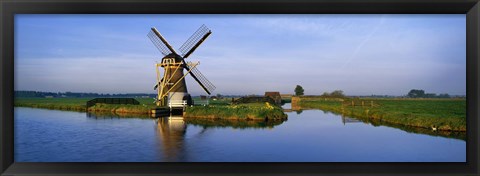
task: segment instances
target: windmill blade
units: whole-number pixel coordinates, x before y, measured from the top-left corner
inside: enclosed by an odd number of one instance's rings
[[[155,35],[151,30],[148,35],[147,35],[150,39],[152,42],[161,53],[165,56],[171,53],[171,51],[163,45],[159,38],[155,36]]]
[[[216,88],[199,70],[195,67],[192,69],[191,68],[189,65],[190,64],[185,64],[186,69],[191,70],[190,74],[200,85],[204,90],[206,93],[210,95]]]
[[[163,77],[160,82],[157,84],[155,84],[154,89],[155,91],[157,89],[159,84],[161,84],[162,81],[163,83]]]
[[[151,28],[151,30],[148,35],[148,36],[155,45],[162,53],[162,54],[167,55],[171,53],[177,55],[176,51],[173,48],[160,33],[156,28]]]
[[[182,57],[185,58],[186,58],[193,53],[198,46],[211,34],[211,30],[209,29],[204,25],[202,25],[180,48],[180,50],[183,54]]]

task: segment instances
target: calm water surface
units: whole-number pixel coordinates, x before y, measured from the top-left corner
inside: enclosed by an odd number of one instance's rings
[[[144,118],[123,118],[108,116],[90,116],[85,113],[27,108],[16,107],[15,112],[15,162],[150,162],[173,161],[209,161],[220,162],[253,161],[294,162],[298,161],[331,162],[369,162],[373,161],[402,162],[466,162],[466,141],[459,139],[408,132],[403,130],[385,126],[377,126],[317,110],[305,110],[299,114],[295,112],[287,112],[289,117],[287,121],[272,124],[258,123],[246,123],[238,124],[227,122],[192,123],[181,120],[175,120]]]

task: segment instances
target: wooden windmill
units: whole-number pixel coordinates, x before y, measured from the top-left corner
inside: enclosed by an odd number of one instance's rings
[[[189,74],[193,77],[206,93],[210,95],[215,88],[215,87],[202,73],[195,67],[199,65],[199,62],[186,62],[185,59],[190,56],[211,33],[211,31],[204,24],[179,48],[181,54],[177,53],[156,28],[152,28],[148,35],[150,39],[163,55],[161,62],[156,64],[157,82],[154,88],[158,94],[156,100],[157,106],[183,107],[186,105],[192,105],[193,103],[191,97],[188,93],[185,78]],[[161,75],[159,67],[163,67],[163,76]],[[186,72],[184,75],[184,69]]]

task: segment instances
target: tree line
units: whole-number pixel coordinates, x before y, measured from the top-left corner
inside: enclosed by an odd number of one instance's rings
[[[345,96],[344,92],[341,90],[335,90],[335,91],[328,93],[329,92],[324,92],[321,96],[321,97],[330,98],[344,98]],[[304,95],[304,90],[302,86],[298,85],[297,85],[294,90],[296,96],[299,96]]]
[[[406,97],[413,98],[451,98],[452,96],[447,93],[439,94],[438,95],[435,93],[425,93],[425,91],[420,89],[411,89],[406,96]],[[343,91],[341,90],[336,90],[332,92],[329,92],[331,93],[326,92],[321,95],[321,97],[332,98],[342,98],[346,97]],[[296,96],[300,96],[304,95],[304,90],[302,86],[298,85],[297,84],[294,90]],[[387,97],[389,96],[385,96],[383,97]]]
[[[442,94],[438,94],[438,95],[434,93],[425,93],[425,91],[420,89],[411,89],[407,95],[407,97],[414,98],[451,98],[451,96],[447,93]]]

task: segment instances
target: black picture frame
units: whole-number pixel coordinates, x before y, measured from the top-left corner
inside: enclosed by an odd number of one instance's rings
[[[174,175],[324,175],[403,175],[407,174],[424,175],[479,175],[479,147],[478,143],[479,125],[478,117],[480,109],[478,105],[479,95],[478,81],[479,77],[480,35],[480,9],[479,0],[320,0],[247,0],[243,1],[227,0],[163,0],[149,1],[119,0],[115,1],[107,0],[1,0],[0,5],[1,21],[0,58],[0,111],[1,115],[0,124],[0,174],[5,175]],[[466,14],[467,58],[467,163],[461,163],[304,163],[14,163],[14,148],[13,144],[14,122],[13,102],[14,82],[14,15],[19,14],[206,14],[212,14],[382,14]]]

